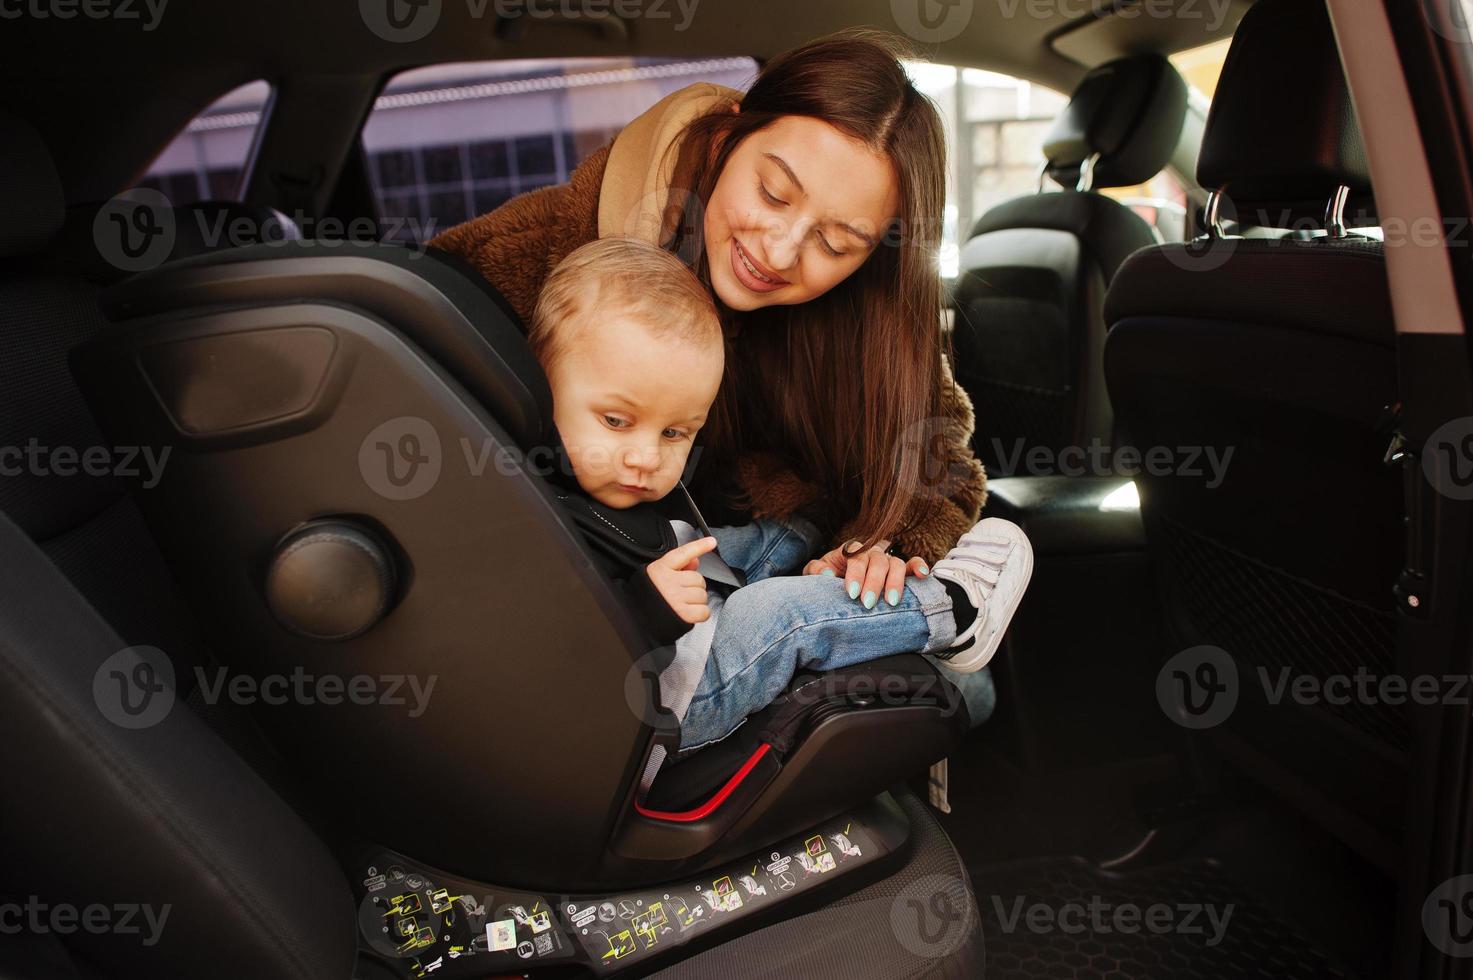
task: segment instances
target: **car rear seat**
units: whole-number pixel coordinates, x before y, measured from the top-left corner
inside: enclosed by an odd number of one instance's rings
[[[336,861],[291,808],[187,705],[177,704],[151,728],[127,729],[106,718],[104,662],[130,645],[166,647],[176,659],[179,700],[189,695],[190,667],[209,661],[199,635],[121,479],[64,471],[79,467],[88,449],[107,446],[67,369],[68,353],[106,328],[95,285],[49,250],[63,222],[63,193],[53,163],[35,128],[14,113],[0,110],[0,453],[0,655],[6,681],[0,687],[0,736],[8,746],[2,829],[6,859],[0,891],[21,902],[31,895],[51,905],[146,903],[172,910],[157,944],[143,946],[137,935],[79,930],[59,945],[37,935],[53,965],[69,958],[81,974],[100,966],[129,975],[189,978],[225,972],[240,976],[347,976],[354,956],[351,896]],[[13,945],[0,947],[0,970],[10,971]],[[292,901],[282,902],[282,870],[289,869]]]

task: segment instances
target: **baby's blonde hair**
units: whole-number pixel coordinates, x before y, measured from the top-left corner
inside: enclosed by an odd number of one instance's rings
[[[676,256],[644,241],[610,236],[580,246],[560,261],[549,275],[539,295],[529,332],[529,343],[546,373],[564,351],[569,326],[584,327],[595,317],[621,314],[634,318],[660,339],[722,345],[722,332],[719,317],[708,290]]]

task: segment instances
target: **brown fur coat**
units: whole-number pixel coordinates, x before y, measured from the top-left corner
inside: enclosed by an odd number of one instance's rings
[[[433,237],[430,246],[461,255],[506,297],[525,323],[530,321],[542,283],[560,260],[576,248],[598,237],[598,205],[611,150],[604,146],[575,169],[568,184],[538,189],[519,196],[496,209]],[[923,432],[908,435],[922,440],[927,454],[925,492],[917,496],[906,518],[914,529],[896,536],[894,552],[903,556],[918,555],[934,563],[974,524],[985,498],[985,474],[969,447],[974,419],[970,398],[952,381],[949,368],[943,363],[943,417]],[[754,515],[781,518],[800,511],[817,497],[817,488],[801,480],[769,454],[750,453],[739,461],[741,485],[752,505]],[[834,545],[865,536],[869,530],[847,525],[836,534]]]

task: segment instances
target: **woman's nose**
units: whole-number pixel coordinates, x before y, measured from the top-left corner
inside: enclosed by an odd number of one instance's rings
[[[808,219],[799,219],[795,221],[778,220],[770,224],[768,233],[765,237],[766,260],[774,272],[784,273],[793,267],[797,260],[802,242],[812,222]]]

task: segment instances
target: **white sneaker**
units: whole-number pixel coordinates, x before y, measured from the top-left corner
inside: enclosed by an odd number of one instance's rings
[[[998,518],[987,518],[974,525],[932,570],[933,577],[952,582],[961,587],[978,611],[970,627],[958,634],[950,649],[934,652],[951,669],[961,672],[974,672],[985,666],[993,656],[1030,580],[1033,567],[1033,549],[1022,529],[1012,522]]]

